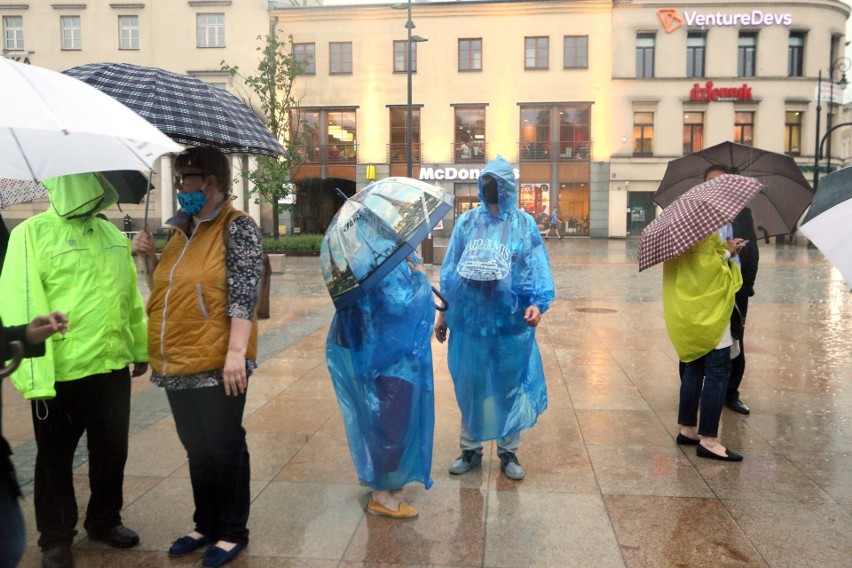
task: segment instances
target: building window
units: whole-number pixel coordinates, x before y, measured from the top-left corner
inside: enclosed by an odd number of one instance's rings
[[[564,36],[564,69],[583,69],[588,68],[588,36]]]
[[[789,37],[788,50],[788,76],[793,77],[799,77],[803,76],[803,65],[805,34],[802,32],[791,32]]]
[[[476,38],[474,39],[458,39],[458,71],[482,71],[482,38]]]
[[[638,33],[636,43],[636,76],[640,78],[650,78],[654,77],[655,41],[655,33]]]
[[[328,161],[346,162],[353,163],[356,157],[356,142],[357,138],[356,121],[356,110],[328,110],[326,114],[327,131],[326,135],[327,157]]]
[[[197,25],[197,48],[225,48],[225,15],[222,13],[205,13],[196,15]]]
[[[687,39],[687,77],[694,78],[701,78],[705,76],[705,64],[706,34],[703,32],[688,32]]]
[[[756,32],[740,32],[738,40],[738,60],[737,64],[739,77],[755,77],[757,36]]]
[[[688,154],[699,151],[703,149],[703,136],[704,116],[704,112],[686,112],[683,117],[684,121],[683,138],[683,153]]]
[[[559,117],[559,156],[561,160],[576,159],[589,159],[590,153],[590,106],[579,107],[558,107]]]
[[[468,161],[481,162],[485,161],[486,138],[485,133],[485,114],[486,110],[484,106],[472,107],[455,107],[455,126],[454,151],[456,163]]]
[[[11,51],[20,51],[24,49],[23,20],[23,16],[3,16],[4,43],[4,49]]]
[[[549,69],[549,37],[525,37],[525,69]]]
[[[320,144],[321,124],[320,111],[310,111],[300,110],[298,111],[291,111],[290,118],[290,133],[291,139],[297,141],[298,145],[298,152],[302,161],[305,163],[316,164],[320,163],[322,154]]]
[[[794,156],[801,156],[801,139],[802,113],[797,111],[787,111],[785,114],[785,153]]]
[[[352,42],[331,42],[329,45],[330,74],[351,74],[353,62],[352,57]]]
[[[405,54],[408,41],[393,41],[394,57],[394,73],[407,73],[408,69],[407,62]],[[411,42],[411,71],[414,73],[417,69],[417,42]]]
[[[78,50],[82,49],[81,25],[81,20],[80,16],[60,16],[61,34],[61,44],[63,50]]]
[[[138,16],[118,16],[119,40],[119,49],[124,50],[137,50],[140,48],[139,27],[139,21]]]
[[[633,156],[653,156],[653,151],[654,117],[654,112],[634,112],[633,147]]]
[[[395,107],[390,109],[390,136],[389,159],[390,163],[407,163],[407,109],[404,107]],[[412,109],[412,127],[411,131],[412,151],[412,163],[420,163],[420,108],[416,107]]]
[[[544,107],[522,107],[520,114],[520,160],[525,161],[536,161],[549,160],[551,153],[551,109]]]
[[[296,61],[300,66],[300,74],[308,75],[312,75],[316,74],[315,43],[298,43],[293,45],[293,55]]]
[[[734,137],[734,142],[744,145],[753,146],[754,142],[753,138],[754,130],[754,112],[735,112]]]

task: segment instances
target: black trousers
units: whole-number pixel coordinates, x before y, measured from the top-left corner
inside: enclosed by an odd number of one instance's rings
[[[732,334],[735,327],[733,319],[739,319],[736,326],[740,342],[740,351],[737,357],[731,360],[731,372],[728,384],[726,396],[726,402],[733,403],[739,399],[739,387],[743,379],[745,367],[744,332],[745,327],[744,324],[748,309],[748,296],[743,294],[736,294],[736,304],[739,314],[735,309],[732,320]]]
[[[76,533],[78,511],[73,482],[73,456],[83,432],[87,434],[89,457],[89,479],[91,494],[83,526],[88,532],[106,530],[121,523],[120,511],[123,503],[123,487],[124,469],[127,457],[130,404],[130,370],[126,367],[119,370],[55,384],[57,396],[52,400],[32,402],[32,413],[37,449],[34,486],[34,500],[37,528],[40,533],[39,546],[44,550],[58,546],[70,546]]]
[[[187,452],[195,507],[194,517],[195,529],[212,541],[222,540],[247,545],[249,532],[247,528],[250,506],[250,465],[245,431],[241,424],[247,393],[227,397],[222,386],[166,391],[174,418],[178,435]]]

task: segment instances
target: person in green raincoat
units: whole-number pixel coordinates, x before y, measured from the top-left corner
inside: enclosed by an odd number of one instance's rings
[[[68,331],[55,335],[46,342],[44,357],[23,360],[11,379],[23,396],[32,402],[32,420],[37,448],[34,482],[34,507],[44,567],[73,567],[72,549],[78,516],[73,477],[73,456],[83,432],[88,435],[90,496],[84,523],[89,538],[122,548],[137,545],[139,535],[122,525],[123,478],[128,449],[131,373],[136,376],[147,371],[147,323],[129,240],[114,226],[95,215],[118,201],[117,192],[100,174],[85,173],[43,180],[51,201],[49,210],[25,220],[12,231],[0,283],[0,297],[14,299],[0,303],[2,321],[16,326],[27,322],[32,315],[60,311],[68,315]]]
[[[738,266],[729,260],[744,247],[742,239],[734,239],[722,244],[718,232],[714,232],[678,257],[664,262],[663,279],[663,301],[665,321],[668,333],[684,369],[681,381],[677,444],[682,445],[696,445],[696,456],[727,461],[742,461],[742,456],[724,447],[718,440],[718,429],[730,374],[732,337],[730,327],[730,319],[734,304],[735,295],[742,285],[742,277]]]

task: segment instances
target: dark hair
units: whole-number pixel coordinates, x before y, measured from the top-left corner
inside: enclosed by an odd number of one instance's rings
[[[199,146],[188,148],[179,154],[175,160],[174,167],[180,169],[187,167],[195,168],[200,170],[205,174],[215,176],[217,180],[218,189],[228,196],[231,184],[231,169],[230,162],[227,156],[218,149],[211,146]]]
[[[709,174],[713,172],[720,172],[723,174],[732,174],[736,173],[736,169],[727,166],[723,164],[713,164],[706,169],[704,173],[705,180]]]

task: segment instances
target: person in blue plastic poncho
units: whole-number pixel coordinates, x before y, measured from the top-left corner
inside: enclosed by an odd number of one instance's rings
[[[434,422],[434,401],[431,347],[431,332],[435,311],[430,284],[421,264],[413,256],[413,261],[402,262],[365,295],[347,307],[338,309],[332,322],[326,344],[327,362],[344,420],[352,458],[360,481],[373,489],[367,511],[372,514],[396,518],[415,517],[419,511],[396,497],[395,492],[411,481],[420,481],[428,488],[433,484],[430,476]]]
[[[443,343],[450,329],[448,361],[462,417],[460,443],[462,454],[450,467],[450,474],[462,474],[482,461],[482,441],[496,439],[502,470],[509,479],[523,479],[524,471],[516,456],[520,441],[520,432],[533,426],[547,406],[547,395],[542,363],[535,336],[535,328],[555,295],[548,257],[534,219],[518,207],[518,193],[513,169],[505,159],[499,156],[485,167],[479,179],[480,206],[463,214],[456,222],[441,271],[441,289],[449,305],[446,315],[439,313],[434,327],[437,340]]]

